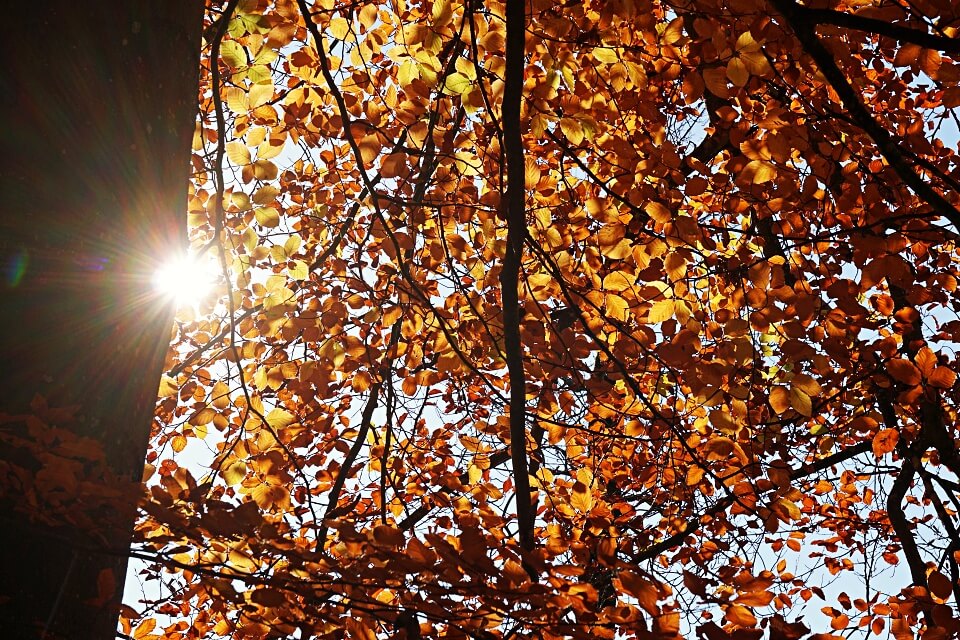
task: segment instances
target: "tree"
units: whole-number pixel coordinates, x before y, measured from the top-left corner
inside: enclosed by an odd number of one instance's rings
[[[115,631],[146,446],[173,311],[168,302],[150,295],[149,276],[156,263],[186,244],[181,212],[186,198],[189,144],[194,127],[202,8],[201,2],[72,2],[14,3],[5,7],[0,46],[4,60],[0,106],[0,195],[3,274],[0,320],[4,361],[0,418],[0,626],[9,638],[113,638]]]
[[[218,297],[179,314],[148,456],[149,490],[133,547],[146,579],[163,578],[163,590],[127,611],[125,634],[173,638],[580,637],[795,639],[810,633],[948,637],[957,632],[960,468],[956,445],[957,242],[960,171],[955,150],[960,14],[948,0],[878,1],[706,0],[347,2],[232,0],[210,12],[190,218],[193,247],[215,256],[223,275]]]

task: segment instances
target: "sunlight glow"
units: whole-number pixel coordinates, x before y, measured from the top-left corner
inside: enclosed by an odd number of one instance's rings
[[[191,306],[197,307],[212,290],[218,273],[218,266],[214,260],[204,257],[181,255],[171,259],[157,269],[154,275],[153,282],[154,289],[160,294],[174,300],[178,307]]]

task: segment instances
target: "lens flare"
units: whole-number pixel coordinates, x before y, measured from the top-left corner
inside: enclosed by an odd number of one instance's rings
[[[205,257],[190,256],[182,255],[171,259],[160,267],[154,274],[153,283],[154,289],[160,294],[174,300],[178,307],[191,306],[197,307],[213,289],[217,273],[217,266],[214,261]]]

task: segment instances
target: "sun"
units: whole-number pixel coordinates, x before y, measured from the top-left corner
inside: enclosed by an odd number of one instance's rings
[[[192,306],[196,308],[212,290],[216,279],[218,269],[215,261],[204,256],[179,255],[171,258],[155,271],[153,279],[153,287],[157,293],[174,301],[178,307]]]

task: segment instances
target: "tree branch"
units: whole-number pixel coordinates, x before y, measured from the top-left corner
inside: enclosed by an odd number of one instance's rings
[[[906,42],[930,49],[934,49],[947,53],[960,53],[960,39],[951,38],[888,22],[881,20],[829,9],[803,7],[798,5],[797,12],[806,23],[827,24],[888,37],[902,42]]]
[[[504,347],[510,383],[509,409],[512,469],[515,483],[520,548],[525,552],[531,552],[535,546],[534,525],[536,509],[531,494],[526,446],[526,388],[520,331],[519,277],[526,229],[525,193],[525,159],[520,123],[525,61],[525,0],[506,0],[506,67],[502,111],[504,138],[504,151],[507,168],[507,189],[504,196],[507,225],[507,247],[500,276],[504,329]],[[529,564],[526,568],[532,579],[536,577]]]
[[[808,19],[806,9],[793,0],[769,0],[775,9],[780,12],[797,37],[804,50],[811,56],[823,75],[838,95],[853,120],[873,140],[881,154],[898,175],[919,197],[930,205],[937,214],[950,221],[956,228],[960,230],[960,211],[916,173],[891,133],[875,119],[865,106],[838,66],[834,58],[819,39],[814,30],[815,24]]]

